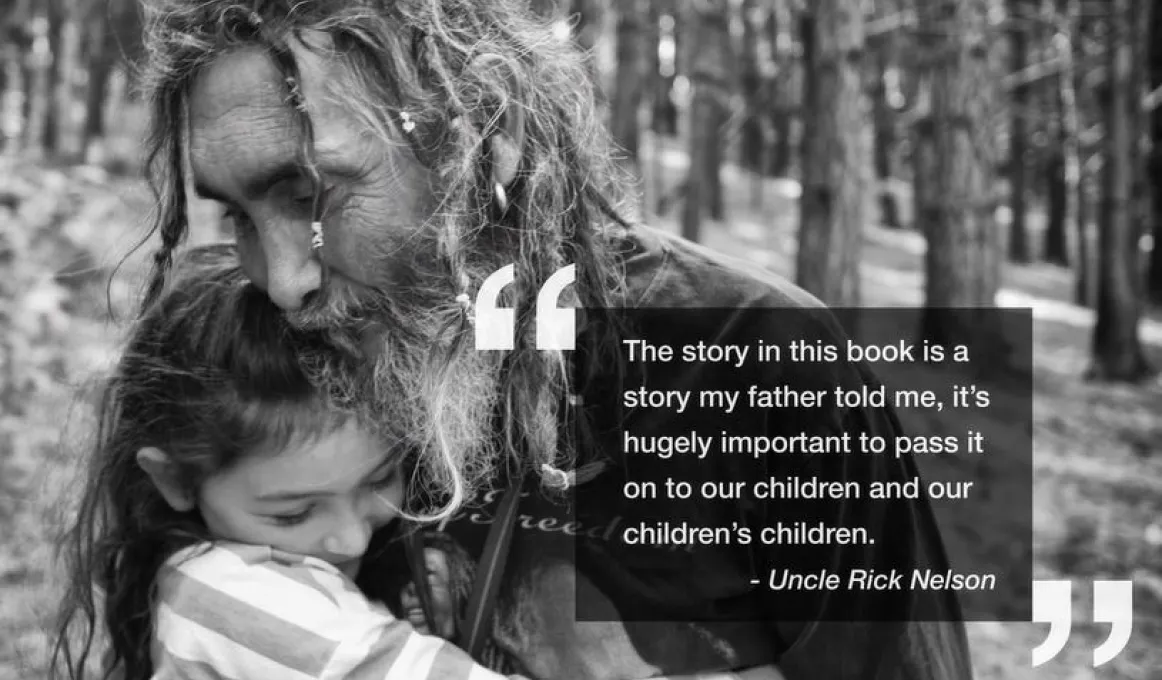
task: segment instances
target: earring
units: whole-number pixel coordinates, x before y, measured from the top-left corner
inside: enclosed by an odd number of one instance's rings
[[[461,307],[462,313],[469,323],[474,323],[474,316],[472,308],[472,304],[470,296],[466,293],[461,293],[456,296],[455,300]]]
[[[311,245],[312,250],[320,250],[324,245],[323,223],[319,221],[311,222],[311,230],[312,234]]]
[[[409,134],[414,130],[416,123],[411,118],[411,114],[406,111],[401,111],[399,115],[402,121],[401,126],[404,132]]]
[[[494,185],[494,191],[496,203],[499,211],[502,215],[507,210],[508,204],[506,192],[503,185],[497,181]]]

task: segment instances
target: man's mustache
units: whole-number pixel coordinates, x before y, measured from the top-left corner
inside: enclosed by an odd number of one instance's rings
[[[315,292],[301,309],[284,312],[286,323],[299,331],[322,331],[357,327],[381,319],[391,307],[391,301],[386,293],[369,287],[355,292],[351,286],[332,287],[326,286],[320,290]]]

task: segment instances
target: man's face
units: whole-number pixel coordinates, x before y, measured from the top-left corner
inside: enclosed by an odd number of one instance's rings
[[[334,87],[343,67],[302,48],[293,48],[315,134],[315,155],[326,188],[332,196],[324,223],[325,247],[311,251],[312,186],[299,164],[300,127],[296,111],[288,104],[280,70],[260,49],[239,50],[220,57],[194,81],[190,92],[191,160],[194,182],[200,194],[219,200],[235,222],[240,261],[248,277],[286,311],[288,321],[296,326],[326,329],[334,344],[348,353],[359,350],[370,362],[357,370],[341,369],[315,378],[331,393],[354,396],[390,435],[423,452],[421,469],[439,469],[443,480],[468,470],[484,473],[496,462],[491,418],[500,388],[497,353],[476,352],[466,345],[433,364],[433,352],[454,341],[461,313],[443,267],[438,267],[436,229],[427,225],[436,208],[431,182],[435,175],[418,162],[407,143],[370,132],[369,125],[330,99],[324,86]]]
[[[299,166],[300,126],[295,112],[287,103],[281,72],[260,49],[246,49],[223,55],[195,80],[190,94],[191,158],[194,181],[199,194],[218,200],[235,224],[241,263],[248,276],[297,322],[325,325],[336,320],[323,318],[323,300],[356,300],[373,290],[391,296],[417,275],[417,236],[433,208],[429,174],[403,142],[387,143],[348,111],[329,101],[324,86],[340,67],[301,47],[293,50],[300,70],[301,86],[314,127],[317,164],[330,197],[324,223],[325,246],[318,252],[311,251],[312,184]]]

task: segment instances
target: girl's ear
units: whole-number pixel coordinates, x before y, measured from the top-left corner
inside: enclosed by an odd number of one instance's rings
[[[195,498],[182,482],[177,467],[166,453],[160,449],[153,447],[146,447],[139,450],[136,457],[138,465],[150,478],[167,503],[177,512],[187,512],[195,509]]]

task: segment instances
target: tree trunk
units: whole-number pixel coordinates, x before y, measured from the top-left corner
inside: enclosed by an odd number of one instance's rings
[[[746,104],[746,115],[740,130],[739,167],[752,174],[762,174],[761,164],[764,142],[761,120],[762,108],[762,80],[759,45],[759,34],[762,28],[762,9],[758,7],[756,0],[743,0],[742,13],[742,42],[739,54],[740,87],[742,96]]]
[[[37,12],[32,0],[24,0],[19,3],[11,24],[17,27],[13,32],[13,38],[20,53],[19,73],[23,94],[20,111],[20,140],[13,145],[18,148],[32,148],[36,142],[34,133],[38,126],[34,125],[37,101],[42,91],[41,69],[38,68],[38,58],[36,48],[36,35],[33,30],[33,20]]]
[[[0,115],[13,114],[19,117],[11,129],[12,134],[4,139],[0,151],[6,154],[14,154],[19,148],[29,120],[29,104],[32,92],[33,36],[30,29],[31,9],[29,0],[16,0],[3,6],[9,15],[0,18],[0,40],[3,44],[3,62],[0,66],[7,76],[5,86],[0,89],[0,110],[16,101],[23,102],[16,112],[1,110]]]
[[[1144,257],[1141,248],[1145,238],[1152,235],[1150,228],[1150,219],[1152,208],[1149,202],[1152,193],[1147,185],[1149,164],[1148,154],[1150,127],[1149,119],[1141,103],[1148,93],[1147,88],[1149,80],[1149,52],[1150,24],[1156,0],[1134,0],[1131,4],[1134,20],[1131,26],[1131,43],[1133,47],[1131,73],[1132,92],[1130,100],[1131,161],[1133,165],[1131,191],[1131,223],[1135,229],[1131,237],[1134,243],[1136,268],[1132,280],[1135,286],[1135,298],[1141,307],[1147,302],[1146,283],[1148,259]]]
[[[715,221],[725,221],[724,190],[722,180],[722,166],[724,153],[726,125],[729,115],[729,110],[726,104],[729,96],[725,93],[719,93],[722,95],[713,110],[712,136],[716,141],[708,146],[705,152],[704,160],[707,165],[703,175],[708,183],[706,189],[706,206],[708,215]]]
[[[59,150],[60,144],[62,116],[65,110],[67,91],[66,93],[67,56],[65,52],[65,30],[67,22],[67,14],[64,0],[48,0],[46,4],[48,23],[48,41],[50,54],[45,89],[45,114],[41,140],[42,148],[46,154],[54,154]]]
[[[1000,328],[988,323],[990,316],[980,310],[994,306],[999,283],[1000,245],[995,213],[997,205],[995,186],[997,147],[991,123],[995,111],[997,75],[1001,69],[989,59],[996,54],[988,18],[991,9],[989,0],[962,0],[957,2],[919,3],[917,7],[924,54],[930,64],[931,115],[926,125],[930,147],[923,155],[927,163],[916,170],[925,174],[923,198],[918,217],[927,235],[925,307],[922,324],[923,336],[934,343],[968,345],[977,357],[998,355],[1004,348]]]
[[[1065,159],[1062,149],[1051,147],[1047,152],[1044,170],[1046,186],[1046,225],[1044,239],[1044,258],[1047,262],[1068,267],[1070,262],[1066,203],[1070,194],[1067,188]],[[1056,137],[1061,138],[1060,132]]]
[[[635,171],[639,171],[638,164],[640,132],[639,115],[646,83],[645,73],[646,53],[645,23],[649,15],[648,0],[623,0],[617,7],[617,67],[610,125],[612,136],[626,156],[626,164]]]
[[[88,37],[88,80],[86,92],[85,113],[80,152],[82,158],[88,159],[94,142],[105,136],[105,106],[109,93],[109,84],[117,54],[117,47],[114,33],[111,29],[109,12],[97,9],[91,18]]]
[[[801,157],[803,174],[796,276],[798,284],[831,306],[854,307],[860,303],[860,256],[864,228],[869,216],[867,198],[870,194],[872,168],[869,114],[863,83],[864,25],[860,2],[856,0],[820,0],[812,5],[804,19],[804,136]]]
[[[1077,190],[1077,213],[1076,232],[1078,240],[1077,270],[1075,296],[1075,304],[1092,309],[1096,307],[1097,287],[1096,241],[1091,216],[1093,202],[1091,198],[1092,193],[1090,187],[1093,181],[1082,168]]]
[[[890,181],[896,174],[893,161],[897,139],[896,130],[896,113],[889,99],[888,80],[888,69],[897,65],[895,31],[885,31],[876,36],[869,36],[867,42],[868,51],[873,60],[872,70],[869,77],[871,82],[872,115],[874,131],[873,161],[875,176],[878,186],[879,218],[882,225],[891,228],[902,228],[896,194],[891,190]],[[879,19],[901,10],[895,3],[881,0],[875,3],[875,17]]]
[[[1011,127],[1008,166],[1010,185],[1010,200],[1011,220],[1009,228],[1008,256],[1014,262],[1023,264],[1030,262],[1027,214],[1027,122],[1030,89],[1028,84],[1021,83],[1013,89],[1011,107]],[[1009,20],[1015,24],[1011,32],[1012,64],[1011,71],[1019,74],[1028,64],[1028,32],[1024,23],[1028,18],[1025,13],[1026,5],[1022,0],[1009,0],[1011,15]]]
[[[768,173],[769,161],[773,141],[771,119],[775,66],[773,55],[774,46],[770,39],[769,26],[774,17],[770,4],[757,0],[743,0],[743,44],[739,56],[741,76],[740,87],[746,106],[746,116],[741,132],[739,165],[749,172],[751,181],[750,206],[754,213],[761,214],[764,208],[765,178]]]
[[[662,146],[657,124],[658,98],[666,95],[661,86],[660,61],[659,57],[660,29],[657,3],[651,0],[645,0],[647,12],[643,37],[645,44],[642,67],[643,71],[643,94],[646,118],[644,133],[638,129],[645,150],[639,154],[638,167],[641,177],[641,211],[643,221],[651,220],[656,211],[657,202],[663,188],[661,175],[662,169],[661,158]]]
[[[652,55],[657,62],[652,122],[652,130],[660,136],[676,136],[678,132],[678,110],[672,96],[673,86],[677,71],[678,54],[682,47],[676,28],[677,18],[671,11],[657,11],[655,30],[658,44]],[[663,43],[670,47],[664,60],[660,53]],[[656,4],[651,1],[651,7],[656,9]]]
[[[1064,0],[1064,15],[1068,18],[1068,34],[1060,37],[1056,53],[1066,60],[1059,79],[1061,97],[1063,148],[1066,164],[1067,203],[1068,225],[1072,227],[1076,245],[1076,258],[1075,303],[1092,309],[1096,303],[1096,279],[1092,227],[1089,173],[1083,160],[1080,141],[1081,117],[1081,97],[1084,92],[1082,70],[1078,65],[1085,57],[1083,26],[1081,18],[1081,0]]]
[[[1138,269],[1137,226],[1134,222],[1131,199],[1134,171],[1133,107],[1137,107],[1137,88],[1133,81],[1134,25],[1146,0],[1113,0],[1107,46],[1108,91],[1106,95],[1106,157],[1103,172],[1103,187],[1099,249],[1098,291],[1093,341],[1093,363],[1088,373],[1091,378],[1136,382],[1149,374],[1139,336],[1140,304],[1134,279]]]
[[[728,6],[724,3],[698,0],[689,4],[687,21],[683,22],[684,35],[689,37],[689,76],[693,91],[689,123],[689,169],[684,191],[681,225],[682,236],[693,241],[700,239],[702,217],[712,197],[712,186],[720,181],[718,177],[709,176],[715,147],[720,144],[718,129],[725,100],[729,93],[730,43]]]
[[[1147,280],[1148,299],[1158,305],[1162,305],[1162,106],[1156,106],[1150,113],[1150,126],[1153,145],[1150,157],[1149,173],[1151,192],[1150,196],[1152,231],[1152,250],[1150,256]],[[1162,86],[1162,11],[1154,7],[1150,26],[1149,51],[1148,59],[1150,66],[1149,82],[1151,92]]]
[[[793,34],[793,13],[786,0],[774,0],[772,4],[772,14],[769,25],[769,33],[772,44],[776,68],[773,97],[774,103],[770,111],[772,127],[775,131],[774,148],[769,155],[771,162],[768,174],[775,177],[786,177],[790,175],[792,158],[792,126],[798,103],[798,94],[793,90],[794,74],[797,64],[792,50]]]

